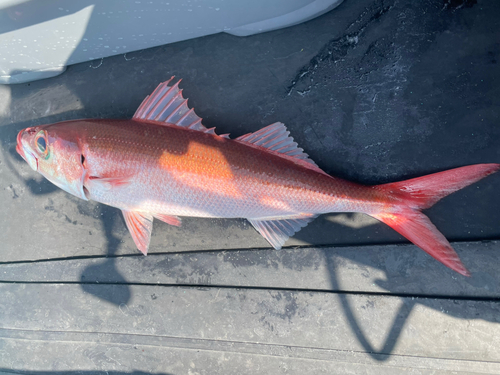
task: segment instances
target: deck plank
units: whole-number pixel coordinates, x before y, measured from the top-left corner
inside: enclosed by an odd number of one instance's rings
[[[377,368],[402,368],[441,371],[454,371],[496,373],[500,372],[500,303],[490,302],[378,296],[259,290],[125,285],[94,285],[88,286],[56,284],[0,284],[0,339],[6,352],[13,355],[20,367],[8,367],[24,371],[44,368],[55,370],[62,363],[56,353],[69,352],[80,344],[78,370],[92,365],[92,350],[85,350],[94,345],[101,359],[95,364],[99,370],[116,371],[123,360],[129,366],[137,356],[147,355],[150,360],[165,364],[163,371],[169,372],[169,357],[180,351],[212,351],[219,360],[230,354],[260,363],[257,357],[292,360],[298,363],[310,360],[321,370],[323,361],[340,364],[362,365],[363,371],[375,373]],[[54,355],[32,357],[32,351],[13,350],[29,342],[36,352],[47,345],[54,348]],[[108,350],[97,350],[109,344]],[[5,353],[0,362],[6,364]],[[159,367],[150,367],[150,371],[157,371]],[[184,367],[190,364],[186,361],[181,361]],[[133,349],[138,345],[145,350]]]
[[[144,344],[119,343],[102,340],[97,342],[56,340],[44,332],[44,338],[27,341],[2,337],[0,339],[6,349],[15,354],[11,361],[24,362],[23,366],[13,366],[16,370],[15,374],[26,372],[32,375],[59,374],[57,373],[86,375],[107,373],[111,375],[131,373],[135,375],[144,374],[159,374],[163,375],[176,374],[273,374],[283,372],[290,374],[324,373],[329,374],[378,374],[382,372],[389,375],[408,374],[416,374],[429,375],[438,373],[447,375],[464,374],[498,374],[499,364],[487,362],[448,360],[432,358],[415,358],[408,356],[396,356],[386,363],[387,356],[379,356],[380,362],[365,359],[367,354],[353,352],[348,358],[340,355],[338,351],[287,347],[282,350],[287,354],[281,355],[275,353],[271,354],[244,353],[229,350],[181,348],[176,346]],[[42,358],[50,352],[52,364],[26,360],[25,350],[30,350],[34,358]],[[309,355],[304,358],[298,355],[301,351]],[[14,372],[4,372],[0,367],[0,374],[14,374]],[[142,371],[126,371],[140,367]],[[263,345],[262,350],[270,348]],[[35,367],[38,371],[30,370]]]
[[[395,294],[459,297],[500,298],[500,275],[497,271],[496,263],[499,241],[458,243],[453,244],[472,273],[472,277],[463,277],[448,269],[413,245],[396,245],[374,246],[306,248],[274,250],[221,251],[168,254],[158,254],[108,258],[60,259],[38,262],[0,263],[0,281],[37,282],[116,283],[186,285],[202,285],[228,287],[251,287]]]

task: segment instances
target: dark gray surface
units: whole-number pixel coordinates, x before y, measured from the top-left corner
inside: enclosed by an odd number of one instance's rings
[[[449,240],[469,242],[454,244],[473,276],[469,280],[447,269],[412,246],[385,246],[404,242],[393,230],[364,216],[353,214],[323,215],[289,241],[284,252],[275,252],[245,220],[184,219],[181,229],[155,222],[151,251],[159,255],[140,257],[116,209],[74,199],[39,177],[15,153],[15,134],[26,126],[84,117],[130,118],[143,98],[172,74],[184,79],[180,86],[207,126],[238,136],[279,120],[285,123],[300,146],[328,173],[363,183],[374,184],[400,180],[473,163],[500,162],[500,71],[498,67],[500,31],[500,3],[495,1],[345,1],[338,9],[313,21],[292,28],[246,38],[216,35],[70,67],[62,76],[26,85],[0,87],[0,281],[0,371],[111,373],[151,372],[156,373],[306,373],[311,369],[327,373],[499,373],[498,241],[500,237],[500,174],[492,176],[441,201],[426,213]],[[192,286],[146,285],[142,283],[188,284]],[[138,339],[137,350],[129,343]]]
[[[138,364],[143,371],[181,373],[197,372],[201,374],[216,373],[219,367],[223,373],[267,373],[272,369],[294,374],[332,372],[336,367],[349,373],[395,373],[394,367],[415,373],[452,370],[467,372],[498,373],[500,365],[499,305],[486,302],[429,299],[428,307],[420,304],[420,299],[360,295],[356,296],[307,292],[147,286],[131,286],[132,300],[118,305],[105,302],[95,296],[102,294],[121,294],[126,286],[112,285],[92,285],[93,291],[83,291],[79,285],[2,284],[0,288],[1,344],[11,356],[1,358],[5,364],[9,358],[18,370],[74,370],[76,364],[78,370],[124,371]],[[348,306],[350,313],[344,311]]]
[[[221,34],[70,67],[62,76],[25,85],[14,85],[3,90],[0,136],[3,151],[0,198],[7,214],[0,220],[0,241],[8,245],[6,259],[35,259],[67,255],[132,253],[136,251],[119,212],[73,199],[44,180],[40,180],[15,153],[15,135],[26,126],[84,117],[128,118],[158,83],[174,75],[185,80],[181,85],[190,102],[209,127],[216,126],[219,132],[238,136],[276,121],[284,122],[296,140],[324,170],[337,176],[368,184],[389,182],[474,163],[500,161],[500,130],[498,126],[500,93],[498,60],[500,33],[498,25],[499,2],[484,2],[471,7],[444,6],[442,1],[413,2],[349,1],[332,12],[313,21],[284,30],[243,38]],[[494,175],[447,198],[428,211],[430,218],[449,240],[495,239],[499,237],[500,210],[497,189],[500,182],[500,175]],[[268,247],[268,243],[244,222],[191,219],[180,229],[156,223],[151,251]],[[296,235],[288,244],[310,244],[317,245],[403,242],[403,238],[382,224],[356,228],[344,228],[320,217]],[[55,242],[48,232],[59,239]]]
[[[406,295],[414,296],[500,299],[500,276],[497,265],[499,242],[486,242],[455,243],[454,246],[472,273],[472,277],[464,277],[445,267],[412,245],[398,245],[286,249],[282,250],[262,250],[191,252],[187,253],[122,256],[106,258],[98,257],[69,259],[63,258],[38,262],[20,262],[0,264],[0,282],[65,283],[82,283],[85,290],[95,283],[120,284],[146,284],[170,286],[185,285],[229,288],[230,287],[344,292]],[[126,303],[131,296],[128,292],[120,301]]]

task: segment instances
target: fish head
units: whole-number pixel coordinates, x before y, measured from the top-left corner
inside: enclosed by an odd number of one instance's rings
[[[16,150],[34,171],[38,172],[58,187],[69,193],[85,200],[88,200],[85,189],[83,184],[86,172],[84,165],[84,159],[80,145],[81,143],[77,132],[73,131],[73,127],[65,127],[63,123],[30,127],[22,130],[18,133],[17,140]]]

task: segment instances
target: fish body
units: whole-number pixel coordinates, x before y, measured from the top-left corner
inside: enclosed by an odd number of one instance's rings
[[[291,158],[282,157],[279,153],[267,150],[242,142],[172,125],[160,126],[152,122],[138,122],[131,120],[78,120],[54,125],[46,128],[47,132],[60,128],[78,135],[77,140],[86,173],[83,183],[88,192],[87,198],[125,210],[158,213],[185,216],[223,218],[275,218],[332,212],[358,211],[367,213],[377,211],[387,202],[387,196],[371,188],[332,177],[303,162],[299,164]],[[111,188],[115,178],[120,181],[119,187]],[[102,177],[110,184],[102,183]]]
[[[255,132],[231,140],[227,135],[217,135],[213,129],[206,129],[182,96],[177,84],[169,86],[171,80],[160,85],[153,94],[145,99],[131,120],[76,120],[24,129],[18,135],[17,150],[31,167],[68,192],[86,200],[90,199],[121,209],[128,227],[139,250],[147,254],[154,217],[173,225],[180,225],[180,216],[223,218],[246,218],[277,250],[292,235],[320,214],[331,212],[362,212],[383,221],[434,257],[461,274],[469,274],[450,245],[420,210],[429,207],[443,197],[498,170],[500,164],[482,164],[464,167],[402,182],[375,186],[364,186],[325,174],[294,142],[283,124],[275,123]]]

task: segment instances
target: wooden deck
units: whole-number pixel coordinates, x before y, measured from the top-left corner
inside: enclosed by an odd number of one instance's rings
[[[297,142],[327,173],[366,184],[386,183],[469,164],[500,161],[500,93],[499,46],[500,1],[397,1],[347,0],[334,11],[300,26],[244,38],[221,34],[72,66],[61,76],[24,85],[0,86],[0,374],[190,374],[500,374],[500,173],[445,198],[426,213],[450,241],[473,276],[469,279],[449,270],[385,226],[360,214],[332,214],[319,217],[286,243],[284,250],[275,251],[245,220],[184,219],[179,229],[155,221],[150,253],[146,258],[137,251],[118,210],[69,196],[36,174],[15,152],[16,133],[25,127],[77,118],[129,118],[154,87],[174,74],[183,81],[184,94],[206,125],[237,137],[276,121],[284,122]]]

